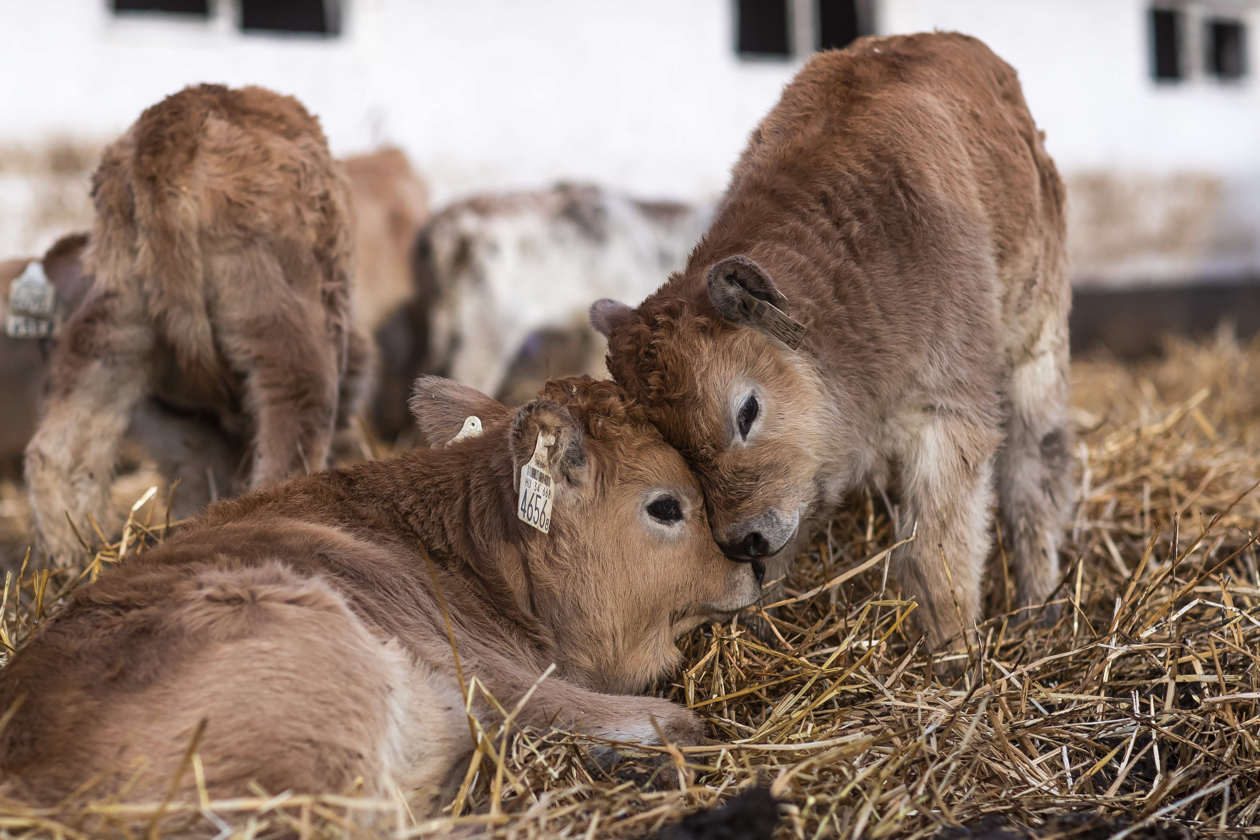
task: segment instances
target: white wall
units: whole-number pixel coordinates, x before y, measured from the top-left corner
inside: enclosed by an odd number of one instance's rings
[[[726,0],[637,0],[633,3],[578,3],[559,0],[351,0],[344,38],[331,40],[243,36],[234,30],[226,3],[212,23],[112,16],[103,0],[4,1],[0,14],[0,144],[29,143],[57,135],[109,138],[127,127],[146,106],[192,82],[257,83],[296,95],[321,116],[336,154],[347,154],[387,141],[403,145],[432,181],[437,201],[469,190],[540,184],[559,178],[591,178],[652,195],[690,197],[718,193],[750,129],[772,104],[794,68],[784,63],[743,63],[732,54],[732,5]]]
[[[881,32],[957,29],[979,37],[1018,70],[1028,103],[1069,186],[1069,243],[1077,285],[1119,286],[1238,280],[1260,277],[1260,9],[1254,0],[1194,0],[1186,6],[1192,15],[1208,9],[1246,21],[1251,75],[1240,82],[1223,83],[1201,74],[1200,43],[1188,46],[1192,78],[1177,84],[1157,84],[1150,79],[1149,0],[883,0],[879,6]],[[1202,21],[1191,16],[1187,35],[1197,38]]]
[[[1260,33],[1260,17],[1254,2],[1216,2],[1214,7],[1239,11],[1249,24],[1252,76],[1243,82],[1226,84],[1199,77],[1180,84],[1154,84],[1149,70],[1148,0],[883,0],[879,26],[890,33],[952,28],[977,36],[1019,71],[1027,101],[1038,123],[1047,133],[1047,146],[1063,170],[1108,169],[1161,173],[1195,171],[1226,173],[1260,170],[1260,87],[1255,81]]]
[[[233,25],[232,0],[218,0],[218,13],[210,23],[112,16],[106,0],[0,0],[0,254],[43,247],[52,228],[31,229],[31,186],[6,168],[4,147],[36,147],[60,136],[103,143],[126,128],[146,106],[193,82],[256,83],[296,95],[321,117],[336,154],[350,154],[388,141],[403,146],[429,180],[437,203],[473,191],[537,186],[563,178],[596,180],[649,196],[707,200],[720,191],[749,131],[774,102],[797,63],[740,61],[733,52],[733,0],[348,0],[345,36],[329,40],[239,34]],[[1211,0],[1217,6],[1242,8],[1248,18],[1253,75],[1239,85],[1200,79],[1165,87],[1150,81],[1146,0],[875,0],[878,29],[885,33],[954,28],[979,36],[1019,70],[1030,105],[1068,182],[1088,179],[1073,210],[1073,249],[1079,277],[1107,282],[1163,281],[1260,272],[1260,30],[1258,0]],[[84,207],[71,196],[56,203]]]

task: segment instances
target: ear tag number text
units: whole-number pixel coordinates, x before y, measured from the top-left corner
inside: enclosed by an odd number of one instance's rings
[[[548,467],[547,447],[555,442],[555,436],[540,433],[532,459],[521,467],[520,488],[517,510],[518,518],[533,527],[546,534],[549,530],[554,494],[554,481]]]

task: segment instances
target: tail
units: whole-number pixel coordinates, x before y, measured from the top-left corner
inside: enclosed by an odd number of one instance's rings
[[[152,315],[175,354],[177,363],[195,388],[218,399],[227,399],[231,390],[218,357],[213,328],[206,303],[206,271],[199,235],[201,223],[195,198],[176,184],[150,182],[136,187],[137,216],[144,223],[136,228],[136,267]]]

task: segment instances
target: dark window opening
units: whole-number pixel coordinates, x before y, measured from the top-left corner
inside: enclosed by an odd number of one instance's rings
[[[845,47],[862,35],[870,34],[863,25],[858,6],[858,0],[818,0],[818,49],[822,50]]]
[[[1245,39],[1245,28],[1241,22],[1221,19],[1209,19],[1206,24],[1207,32],[1207,69],[1210,74],[1222,79],[1239,79],[1246,73]]]
[[[193,15],[201,17],[210,17],[209,0],[111,0],[112,10],[116,13],[162,13],[182,15]]]
[[[1153,48],[1153,75],[1156,80],[1178,80],[1184,78],[1184,74],[1181,60],[1182,14],[1176,10],[1156,8],[1151,10],[1151,28]]]
[[[308,34],[337,35],[340,31],[335,0],[241,0],[241,29],[247,31],[302,33]]]
[[[786,57],[791,56],[791,45],[789,35],[789,23],[788,0],[737,0],[737,52],[746,56],[763,56]]]

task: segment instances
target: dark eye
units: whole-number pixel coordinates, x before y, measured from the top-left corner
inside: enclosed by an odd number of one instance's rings
[[[676,499],[666,496],[655,500],[646,507],[651,516],[661,522],[670,523],[682,520],[683,514],[680,506]]]
[[[746,438],[759,413],[759,405],[755,396],[750,395],[743,404],[740,410],[738,418],[738,427],[741,437]]]

